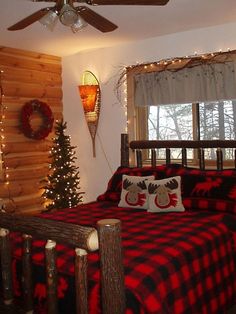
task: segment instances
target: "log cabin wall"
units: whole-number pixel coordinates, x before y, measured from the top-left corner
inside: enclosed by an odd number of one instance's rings
[[[3,93],[1,109],[1,147],[2,169],[0,179],[0,198],[6,210],[12,212],[19,214],[24,213],[32,214],[37,213],[44,208],[41,194],[43,193],[41,180],[48,174],[49,168],[49,150],[52,145],[53,131],[44,140],[35,140],[27,137],[22,133],[19,119],[21,110],[25,103],[34,99],[47,103],[53,112],[54,120],[61,119],[63,110],[62,97],[61,58],[54,56],[15,49],[0,46],[0,70],[2,70],[1,77],[2,93]],[[42,116],[33,114],[30,123],[32,128],[36,129],[42,125]]]

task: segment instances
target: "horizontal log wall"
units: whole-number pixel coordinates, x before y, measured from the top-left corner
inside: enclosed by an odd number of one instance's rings
[[[54,134],[54,130],[50,133],[48,137],[42,140],[35,140],[25,137],[21,130],[19,116],[23,105],[30,100],[37,99],[48,104],[53,112],[54,117],[54,121],[62,118],[62,111],[63,111],[62,98],[61,58],[49,55],[10,48],[0,46],[0,68],[3,72],[1,76],[2,89],[4,94],[2,101],[1,119],[2,123],[1,132],[1,145],[3,165],[0,180],[0,197],[4,204],[7,211],[21,214],[24,213],[34,214],[40,211],[44,208],[41,196],[43,190],[41,180],[48,174],[49,152],[52,142],[52,138]],[[31,121],[31,127],[36,128],[41,125],[42,120],[37,115],[33,115]]]

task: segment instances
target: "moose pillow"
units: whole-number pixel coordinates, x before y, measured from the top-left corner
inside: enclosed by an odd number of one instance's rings
[[[142,176],[144,177],[137,176],[133,176],[123,175],[122,180],[122,188],[120,201],[118,205],[120,207],[127,207],[138,208],[147,209],[148,207],[148,194],[147,189],[148,181],[153,180],[156,178],[153,176]]]
[[[181,179],[180,175],[175,177],[172,177],[161,180],[148,181],[149,206],[148,211],[151,212],[181,212],[186,211],[182,203],[181,192]]]

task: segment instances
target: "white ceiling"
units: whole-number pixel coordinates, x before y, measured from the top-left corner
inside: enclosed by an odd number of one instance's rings
[[[54,2],[33,2],[29,0],[0,0],[0,45],[5,46],[29,50],[62,56],[73,54],[80,51],[116,45],[177,32],[223,24],[227,23],[236,22],[236,0],[170,0],[166,6],[97,6],[88,6],[117,25],[118,29],[109,33],[102,33],[91,26],[87,27],[75,34],[70,29],[58,23],[55,30],[51,32],[44,28],[41,24],[37,22],[23,30],[17,31],[7,31],[8,27],[36,11],[47,6],[53,6]]]

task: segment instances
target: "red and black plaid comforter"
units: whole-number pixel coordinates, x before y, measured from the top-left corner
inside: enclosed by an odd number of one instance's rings
[[[127,305],[126,314],[135,313],[178,314],[182,313],[189,314],[213,313],[224,314],[236,299],[236,273],[235,252],[233,248],[232,234],[221,220],[224,215],[207,212],[188,211],[183,213],[149,213],[143,210],[127,208],[118,208],[114,203],[105,201],[82,205],[77,208],[61,210],[56,213],[42,214],[45,218],[87,225],[96,225],[97,220],[104,218],[119,218],[122,222],[122,240],[124,251],[125,278]],[[59,244],[58,249],[58,266],[61,273],[58,292],[60,300],[60,312],[72,314],[74,305],[72,300],[74,295],[73,280],[73,264],[74,250]],[[43,314],[45,291],[42,266],[44,257],[42,249],[44,241],[35,241],[33,259],[35,263],[36,284],[35,289],[35,300],[38,305],[37,312]],[[89,283],[91,295],[90,302],[90,313],[99,313],[99,288],[98,253],[91,253],[89,261]],[[19,281],[15,275],[15,291],[19,295]],[[21,254],[20,249],[15,249],[16,257]],[[16,270],[20,271],[20,263],[16,262]],[[20,242],[18,237],[16,244],[17,248]]]

